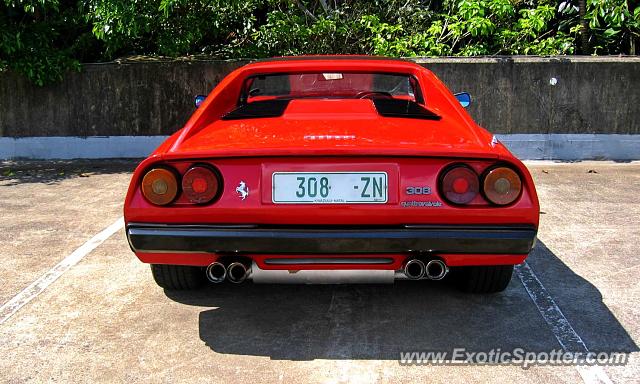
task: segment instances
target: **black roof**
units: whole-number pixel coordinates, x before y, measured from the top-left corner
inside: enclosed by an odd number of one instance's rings
[[[284,56],[269,58],[255,60],[254,62],[288,61],[317,60],[389,60],[407,62],[414,62],[407,59],[381,56],[359,55],[301,55],[299,56]]]

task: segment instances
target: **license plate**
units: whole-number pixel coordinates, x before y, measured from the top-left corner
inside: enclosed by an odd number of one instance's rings
[[[377,204],[386,203],[388,199],[387,193],[388,187],[386,172],[275,172],[272,176],[272,203],[283,203],[293,204],[297,203],[318,204],[348,204],[361,203]]]

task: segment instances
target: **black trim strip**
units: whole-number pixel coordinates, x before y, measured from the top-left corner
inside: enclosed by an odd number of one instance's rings
[[[201,252],[224,253],[305,254],[364,254],[421,252],[495,254],[526,254],[532,249],[537,231],[532,227],[527,228],[517,227],[474,226],[413,228],[366,228],[350,229],[346,228],[330,229],[297,227],[293,228],[241,228],[233,227],[136,224],[130,223],[127,228],[127,236],[132,249],[139,252]]]
[[[430,120],[440,120],[442,117],[415,102],[407,100],[376,98],[372,99],[378,113],[385,117],[391,117],[410,118]]]
[[[290,101],[289,99],[275,99],[269,100],[257,101],[242,105],[223,116],[221,120],[231,120],[246,119],[259,118],[278,117],[282,116]]]

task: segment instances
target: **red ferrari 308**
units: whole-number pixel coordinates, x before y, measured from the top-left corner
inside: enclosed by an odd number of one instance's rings
[[[392,282],[396,279],[440,280],[449,274],[465,291],[483,293],[503,291],[510,281],[514,265],[523,262],[535,243],[539,217],[539,204],[531,176],[524,165],[491,134],[476,124],[465,110],[471,99],[467,93],[453,94],[431,71],[412,62],[387,58],[352,56],[312,56],[273,59],[245,65],[230,74],[206,97],[196,97],[197,110],[182,129],[176,132],[139,165],[131,180],[124,209],[128,242],[140,261],[150,264],[154,279],[164,289],[192,289],[207,281],[239,283],[244,281],[312,283]]]

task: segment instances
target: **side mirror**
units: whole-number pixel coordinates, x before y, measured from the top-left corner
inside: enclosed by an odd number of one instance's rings
[[[471,97],[469,93],[465,92],[460,92],[462,93],[457,93],[454,95],[456,98],[464,108],[468,107],[470,105],[471,101]]]
[[[195,107],[197,108],[205,101],[206,97],[207,96],[201,95],[196,95],[194,101]]]

